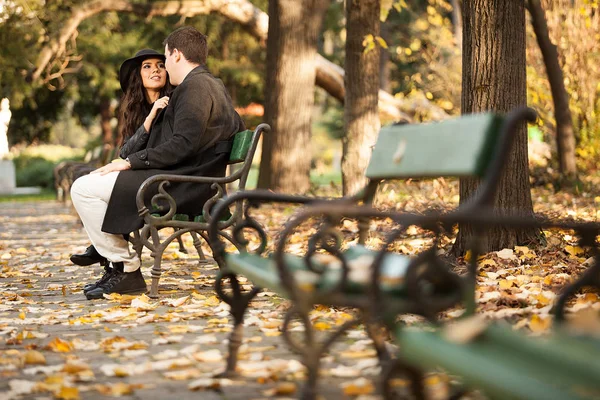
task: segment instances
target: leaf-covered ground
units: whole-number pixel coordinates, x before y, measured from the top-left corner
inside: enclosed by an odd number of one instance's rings
[[[105,300],[87,301],[81,291],[84,284],[94,281],[100,275],[100,267],[75,267],[68,260],[70,253],[82,251],[87,244],[87,238],[77,218],[69,208],[58,202],[3,203],[0,213],[0,399],[56,398],[61,399],[90,399],[118,396],[125,398],[162,398],[251,399],[295,396],[305,372],[296,355],[290,352],[282,341],[280,327],[287,302],[269,292],[263,293],[254,301],[246,320],[245,339],[239,364],[240,378],[230,380],[212,378],[225,364],[227,335],[231,328],[227,306],[216,297],[213,289],[216,266],[198,268],[190,237],[184,237],[190,255],[181,253],[174,244],[164,258],[159,298],[116,296]],[[552,324],[548,311],[561,287],[582,272],[589,262],[589,250],[578,247],[573,232],[546,231],[547,246],[535,248],[518,247],[488,254],[481,258],[477,296],[480,311],[486,318],[507,320],[515,328],[534,335],[544,334]],[[375,354],[363,330],[356,328],[338,343],[324,360],[319,392],[326,398],[379,398],[373,393],[378,370]],[[456,182],[438,180],[386,187],[376,202],[380,207],[419,211],[456,207],[458,200]],[[596,221],[600,199],[592,194],[556,194],[546,189],[534,189],[533,198],[536,212],[549,216]],[[254,212],[266,227],[269,235],[275,236],[295,208],[286,206],[265,206]],[[315,327],[325,332],[349,319],[352,311],[319,307],[311,314]],[[396,252],[414,254],[429,246],[431,237],[414,226],[396,245]],[[596,311],[588,319],[595,321],[600,304],[596,291],[585,291],[571,301],[568,310],[582,313]],[[302,253],[313,227],[309,225],[291,239],[289,251]],[[427,378],[428,391],[437,396],[444,396],[447,377],[434,375]],[[389,230],[389,221],[373,222],[370,246],[377,247],[381,242],[381,233]],[[356,231],[355,222],[343,221],[343,230],[350,243]],[[151,257],[144,251],[143,270],[149,284]],[[444,318],[453,318],[463,311],[457,308],[446,313]],[[445,251],[450,248],[452,237],[443,242]],[[458,259],[455,266],[460,270],[466,261]],[[417,318],[403,318],[409,324]]]

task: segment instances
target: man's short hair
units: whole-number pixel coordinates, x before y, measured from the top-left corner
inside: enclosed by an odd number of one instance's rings
[[[170,53],[175,49],[176,49],[183,54],[186,59],[190,62],[202,65],[206,64],[208,52],[207,37],[191,26],[187,26],[176,29],[164,40],[163,45],[167,45]]]

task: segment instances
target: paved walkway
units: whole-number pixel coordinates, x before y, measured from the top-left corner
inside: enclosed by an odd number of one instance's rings
[[[193,255],[188,256],[172,249],[165,256],[164,266],[166,270],[161,281],[159,301],[143,297],[88,301],[82,293],[83,284],[97,280],[101,267],[75,267],[68,260],[69,255],[84,249],[89,242],[75,214],[66,206],[57,202],[0,203],[0,399],[40,399],[44,398],[95,399],[118,395],[125,399],[249,399],[270,398],[276,394],[297,398],[298,392],[291,394],[303,379],[303,370],[296,355],[288,351],[279,334],[285,302],[269,294],[257,298],[246,321],[246,343],[240,364],[241,378],[233,381],[212,379],[213,374],[223,368],[228,332],[231,326],[227,306],[216,298],[213,290],[215,267],[199,269]],[[350,398],[345,393],[368,393],[378,370],[373,352],[362,330],[353,330],[334,350],[323,364],[323,376],[319,392],[327,399]],[[334,326],[347,316],[341,311],[322,309],[314,314],[326,326]],[[143,254],[143,272],[150,284],[149,271],[152,261],[148,253]],[[187,238],[187,248],[192,252],[191,239]],[[380,398],[373,394],[361,398]]]

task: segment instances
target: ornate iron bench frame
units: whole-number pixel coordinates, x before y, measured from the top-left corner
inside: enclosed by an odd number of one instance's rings
[[[158,286],[162,271],[161,265],[163,253],[172,241],[177,239],[182,247],[181,240],[182,235],[189,232],[193,238],[193,244],[200,258],[200,264],[208,263],[201,246],[201,238],[208,242],[207,230],[213,218],[212,212],[213,208],[226,195],[226,185],[237,182],[238,186],[237,190],[244,190],[261,135],[270,132],[269,125],[262,123],[257,126],[252,133],[250,130],[236,134],[242,139],[239,144],[234,142],[229,164],[241,164],[240,168],[223,177],[190,176],[163,174],[152,176],[142,183],[138,191],[136,198],[139,213],[144,219],[144,225],[140,231],[134,231],[131,240],[135,250],[140,256],[144,246],[150,250],[154,261],[151,273],[152,279],[150,297],[158,297]],[[216,191],[215,195],[204,204],[202,216],[191,217],[186,215],[177,214],[177,204],[168,191],[169,184],[176,182],[188,182],[202,184],[210,184]],[[218,234],[228,240],[233,241],[226,230],[240,220],[243,214],[243,203],[234,204],[233,213],[215,223]],[[153,214],[144,201],[146,192],[152,186],[158,184],[158,192],[152,197],[150,206],[156,208],[159,203],[167,202],[169,206],[167,212],[161,215]],[[159,236],[159,230],[168,227],[174,228],[174,232],[162,241]],[[250,132],[249,140],[245,137]]]
[[[365,285],[360,291],[350,287],[350,260],[346,259],[335,225],[351,211],[359,224],[359,243],[364,245],[370,218],[390,218],[397,222],[397,213],[379,211],[369,208],[381,180],[395,176],[371,179],[365,190],[354,196],[332,200],[328,200],[278,194],[265,191],[250,191],[234,193],[217,206],[213,216],[217,217],[231,205],[247,201],[244,217],[235,224],[231,242],[242,252],[239,256],[227,253],[215,222],[209,228],[209,237],[214,257],[221,269],[216,284],[217,295],[231,306],[234,327],[229,340],[229,353],[225,374],[235,374],[238,351],[242,341],[244,313],[250,302],[260,290],[260,281],[292,301],[292,306],[286,313],[283,325],[283,336],[292,349],[301,354],[309,374],[301,398],[310,399],[316,398],[316,386],[321,355],[349,328],[363,322],[374,343],[379,358],[383,366],[388,365],[391,358],[377,329],[381,321],[381,314],[372,312],[372,300],[377,294],[372,285]],[[470,314],[474,311],[475,266],[470,267],[467,277],[461,277],[451,272],[437,255],[437,243],[435,239],[433,246],[409,262],[404,279],[404,292],[389,303],[397,314],[414,313],[433,319],[438,312],[464,301]],[[494,158],[488,167],[478,193],[451,215],[477,213],[491,204],[506,156],[510,150],[518,123],[535,120],[536,114],[530,109],[523,108],[511,112],[502,124]],[[322,250],[339,260],[340,271],[336,280],[324,289],[306,291],[302,289],[294,272],[294,263],[289,260],[286,245],[295,228],[317,214],[324,216],[319,229],[309,240],[307,253],[295,263],[303,266],[304,270],[324,278],[328,273],[328,266],[317,262],[314,256]],[[267,235],[250,212],[262,203],[293,203],[307,206],[287,222],[277,242],[272,258],[275,271],[267,270],[262,261],[267,245]],[[345,323],[319,344],[308,315],[315,304],[354,307],[360,311],[361,316]],[[304,326],[304,343],[297,342],[290,333],[290,323],[294,317],[299,317]],[[254,266],[255,273],[250,279],[255,285],[251,291],[243,292],[236,274],[249,275]],[[250,253],[246,249],[247,241],[243,233],[252,230],[260,240],[260,245]],[[372,253],[374,274],[378,274],[386,252],[387,244],[381,251]],[[443,231],[436,218],[431,216],[431,224],[418,224],[439,235]],[[422,289],[420,283],[425,276],[430,280],[429,289]],[[415,216],[404,215],[417,223],[423,221]],[[437,296],[432,296],[431,286],[440,290]],[[232,257],[237,257],[235,264],[247,263],[245,267],[234,265]],[[225,280],[229,281],[231,291],[225,291]]]

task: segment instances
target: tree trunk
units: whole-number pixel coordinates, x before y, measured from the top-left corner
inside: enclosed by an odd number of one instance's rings
[[[460,50],[462,48],[463,34],[463,19],[461,5],[461,0],[451,0],[452,12],[452,22],[454,27],[456,44]]]
[[[526,75],[525,14],[524,3],[519,1],[489,0],[463,0],[463,31],[462,114],[491,110],[499,112],[507,112],[516,107],[526,105]],[[527,214],[533,214],[529,179],[526,126],[521,125],[512,149],[505,164],[508,168],[503,171],[493,205],[498,215],[508,209]],[[482,251],[487,252],[539,241],[541,232],[538,230],[508,229],[504,227],[494,227],[477,235],[483,237]],[[470,225],[461,225],[453,250],[456,255],[462,255],[468,247],[470,239],[474,232]],[[460,179],[460,203],[464,203],[476,190],[478,182],[472,179]]]
[[[362,42],[367,34],[379,37],[380,27],[380,0],[348,0],[346,4],[346,20],[347,34],[345,52],[345,83],[346,90],[344,120],[345,135],[342,141],[343,146],[342,171],[343,195],[354,194],[366,184],[365,171],[370,158],[372,145],[374,145],[380,126],[378,110],[379,71],[380,61],[380,48],[378,44],[372,49],[366,52]]]
[[[286,193],[304,193],[309,189],[310,183],[309,178],[311,158],[310,147],[311,123],[311,115],[314,102],[314,92],[316,72],[317,41],[325,12],[330,1],[318,0],[269,0],[270,21],[267,43],[267,65],[265,91],[265,118],[272,128],[272,134],[264,136],[258,186]]]
[[[111,121],[114,111],[111,106],[111,99],[107,97],[102,97],[100,101],[100,120],[102,140],[104,146],[104,150],[108,151],[115,147],[115,139],[113,134],[113,130],[111,126]]]
[[[563,177],[568,181],[573,181],[576,177],[577,173],[575,147],[575,137],[569,103],[569,98],[564,83],[563,73],[559,63],[557,47],[551,42],[549,35],[544,10],[539,0],[529,0],[528,4],[534,30],[543,58],[551,89],[555,110],[557,147],[559,159],[560,171]]]

